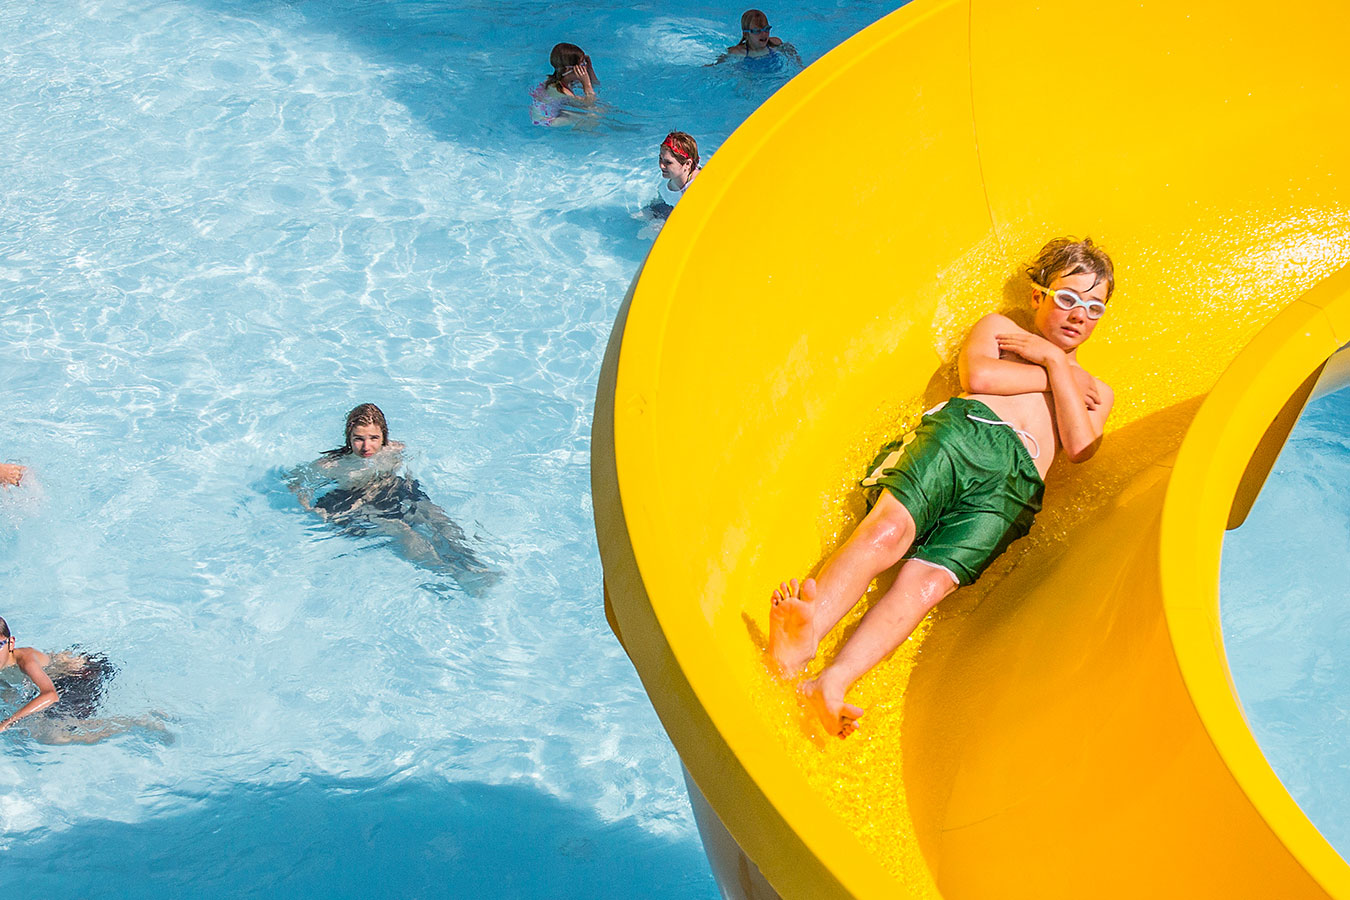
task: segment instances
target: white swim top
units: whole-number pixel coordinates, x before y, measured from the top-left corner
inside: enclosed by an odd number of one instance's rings
[[[670,189],[667,180],[663,179],[659,182],[658,189],[659,196],[661,200],[670,206],[675,206],[701,170],[701,167],[695,169],[690,178],[683,189],[678,191]]]

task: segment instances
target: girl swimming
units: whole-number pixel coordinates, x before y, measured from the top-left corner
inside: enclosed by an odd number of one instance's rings
[[[770,35],[771,26],[765,13],[757,9],[751,9],[744,12],[741,17],[742,38],[738,43],[728,48],[713,64],[721,63],[730,59],[773,59],[776,54],[781,54],[800,67],[803,63],[795,48],[790,44]]]
[[[658,187],[659,198],[652,208],[657,217],[666,218],[694,179],[701,171],[698,147],[694,138],[685,132],[673,131],[666,136],[659,148],[658,163],[663,180]]]
[[[532,122],[537,125],[548,126],[565,123],[575,115],[569,109],[593,107],[596,100],[595,86],[600,83],[589,56],[579,47],[570,43],[558,43],[551,50],[550,63],[555,71],[530,92]]]
[[[374,535],[387,537],[402,557],[420,567],[449,574],[467,590],[478,594],[495,581],[499,573],[481,560],[468,545],[465,534],[403,469],[403,443],[389,440],[386,417],[376,404],[362,403],[349,412],[346,419],[344,444],[294,472],[288,482],[305,509],[311,510],[346,533],[359,536]]]

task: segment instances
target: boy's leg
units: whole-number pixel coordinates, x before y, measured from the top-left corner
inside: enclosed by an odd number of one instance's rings
[[[799,586],[795,580],[773,592],[770,619],[769,650],[783,675],[791,675],[801,670],[814,656],[819,642],[862,597],[871,581],[901,560],[915,538],[915,523],[908,510],[888,490],[883,490],[876,503],[846,541],[826,561],[816,579],[808,579]]]
[[[946,571],[912,559],[902,566],[894,584],[865,616],[833,661],[816,678],[803,684],[801,691],[828,731],[844,738],[853,731],[862,710],[844,702],[844,696],[852,685],[898,647],[912,632],[935,605],[955,590],[958,585]]]

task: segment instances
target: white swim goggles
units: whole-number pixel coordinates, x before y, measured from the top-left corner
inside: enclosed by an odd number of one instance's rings
[[[1092,320],[1099,320],[1106,313],[1106,303],[1093,299],[1086,299],[1072,289],[1064,288],[1053,290],[1033,282],[1033,286],[1051,297],[1056,306],[1065,311],[1069,311],[1077,307],[1082,307],[1085,311],[1087,317]]]

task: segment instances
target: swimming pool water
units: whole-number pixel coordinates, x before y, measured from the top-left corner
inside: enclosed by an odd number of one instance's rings
[[[29,483],[0,497],[1,610],[23,645],[106,651],[120,669],[105,698],[108,714],[162,714],[174,739],[140,731],[90,746],[45,746],[13,731],[0,735],[0,878],[7,886],[48,896],[293,896],[715,897],[672,752],[628,662],[605,626],[588,491],[589,427],[596,377],[612,318],[657,229],[640,212],[656,195],[656,145],[669,129],[693,132],[706,156],[789,75],[702,67],[734,39],[739,6],[518,3],[1,0],[0,284],[5,298],[0,353],[6,457],[32,466]],[[286,469],[340,443],[343,413],[361,400],[380,404],[423,486],[504,570],[503,580],[481,599],[377,545],[333,533],[300,511],[281,481]],[[556,40],[574,41],[592,53],[610,109],[595,129],[532,128],[526,100]],[[899,4],[855,1],[770,7],[775,30],[810,60]],[[765,185],[766,215],[791,202],[790,186]]]
[[[1350,669],[1343,657],[1350,640],[1350,516],[1345,503],[1350,485],[1350,389],[1342,389],[1311,401],[1295,426],[1245,524],[1225,537],[1220,583],[1222,628],[1231,671],[1248,722],[1269,762],[1298,804],[1343,858],[1350,859],[1350,746],[1345,738],[1350,724]]]

